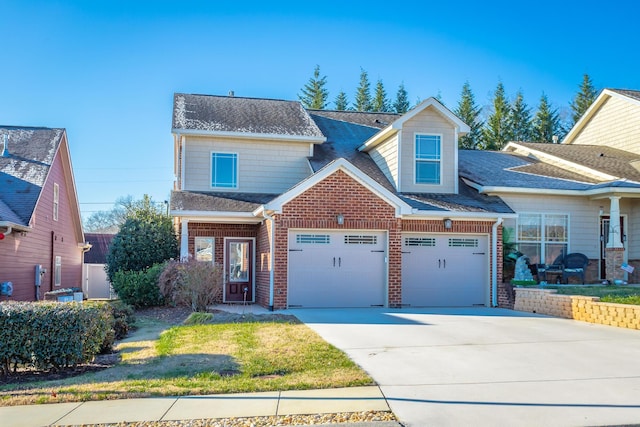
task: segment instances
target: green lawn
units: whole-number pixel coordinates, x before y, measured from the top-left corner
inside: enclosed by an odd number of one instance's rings
[[[640,287],[618,286],[556,286],[550,285],[545,287],[545,289],[557,289],[557,294],[578,295],[582,295],[600,297],[601,301],[625,304],[629,304],[640,305]]]
[[[120,357],[119,363],[110,368],[65,379],[13,384],[7,382],[0,387],[0,406],[24,404],[97,400],[136,397],[189,395],[357,386],[373,384],[373,380],[343,353],[323,340],[304,324],[288,322],[260,322],[209,324],[172,327],[161,332],[167,326],[151,322],[117,345]]]

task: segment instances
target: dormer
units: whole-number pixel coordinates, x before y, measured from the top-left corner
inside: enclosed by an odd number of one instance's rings
[[[469,132],[470,128],[435,98],[430,97],[373,136],[357,149],[368,153],[400,193],[458,193],[458,138]]]

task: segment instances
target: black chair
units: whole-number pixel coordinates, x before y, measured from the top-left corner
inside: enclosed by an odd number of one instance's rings
[[[552,264],[548,265],[544,264],[537,264],[537,276],[540,281],[547,281],[547,274],[555,274],[559,278],[563,273],[563,261],[565,255],[561,254],[554,260]]]
[[[565,256],[563,260],[562,279],[563,283],[568,283],[568,278],[571,276],[579,276],[582,284],[585,282],[584,277],[584,273],[586,268],[589,263],[587,256],[581,253],[572,253]]]

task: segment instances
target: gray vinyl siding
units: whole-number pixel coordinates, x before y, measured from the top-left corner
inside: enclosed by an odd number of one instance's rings
[[[370,153],[371,156],[377,165],[397,190],[398,186],[398,135],[393,136],[373,149]]]
[[[198,191],[221,191],[267,193],[279,193],[287,190],[311,174],[307,158],[310,152],[309,142],[264,141],[233,140],[220,138],[188,137],[186,142],[185,163],[185,181],[183,185],[183,190]],[[211,152],[234,153],[238,154],[238,188],[211,188]]]
[[[433,107],[429,107],[416,116],[404,123],[400,138],[401,144],[400,154],[401,158],[400,178],[401,192],[440,193],[455,193],[457,179],[455,165],[456,160],[457,143],[455,139],[455,127]],[[436,134],[441,135],[441,185],[415,184],[415,134]]]

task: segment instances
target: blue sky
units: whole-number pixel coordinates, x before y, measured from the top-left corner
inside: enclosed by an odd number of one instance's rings
[[[343,89],[352,101],[362,68],[368,72],[372,85],[380,78],[392,98],[403,81],[412,102],[439,94],[448,107],[456,107],[462,85],[468,80],[480,106],[489,104],[497,82],[502,81],[509,97],[521,89],[529,106],[535,108],[543,90],[557,109],[566,109],[586,72],[591,75],[597,87],[640,89],[639,61],[640,31],[630,23],[640,8],[634,1],[513,1],[401,2],[349,1],[304,2],[128,1],[61,1],[0,0],[0,125],[63,127],[67,129],[82,215],[111,208],[118,197],[130,195],[137,199],[146,193],[159,203],[168,198],[173,183],[173,159],[171,129],[172,95],[176,92],[225,95],[232,89],[237,96],[295,99],[318,63],[328,80],[331,101]]]

